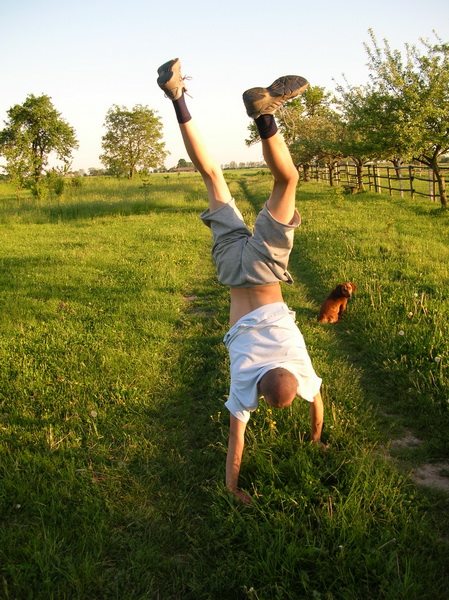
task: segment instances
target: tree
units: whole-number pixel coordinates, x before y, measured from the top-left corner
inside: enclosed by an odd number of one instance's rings
[[[127,173],[130,179],[134,178],[137,168],[146,169],[162,167],[167,154],[165,150],[165,145],[162,141],[162,123],[154,111],[145,106],[137,105],[131,110],[123,106],[114,105],[107,113],[104,125],[108,131],[102,138],[103,153],[100,157],[101,162],[113,173],[118,175]]]
[[[73,151],[78,145],[73,127],[63,120],[52,104],[51,98],[46,95],[37,97],[30,94],[22,105],[17,104],[7,111],[9,120],[5,122],[6,127],[0,133],[0,154],[5,157],[7,164],[6,170],[18,187],[22,187],[26,179],[31,178],[33,193],[39,197],[41,191],[40,184],[50,154],[54,152],[57,158],[68,165]]]
[[[279,115],[279,126],[288,145],[293,159],[297,167],[302,166],[304,171],[304,179],[308,181],[310,164],[317,161],[325,162],[329,170],[330,185],[334,185],[334,177],[335,165],[341,157],[341,152],[337,143],[340,138],[341,125],[337,113],[332,109],[333,99],[330,93],[326,92],[324,88],[319,86],[312,86],[306,90],[302,96],[287,103]]]
[[[390,146],[390,159],[401,157],[408,160],[416,160],[430,167],[438,183],[441,205],[447,207],[447,196],[444,177],[438,164],[440,159],[449,149],[449,44],[445,44],[434,34],[438,43],[434,44],[421,40],[422,49],[406,45],[404,58],[399,51],[391,49],[388,42],[384,39],[384,49],[380,48],[371,29],[370,31],[372,47],[365,45],[369,57],[370,83],[367,96],[371,98],[370,108],[372,121],[376,119],[378,140],[383,135],[386,141],[383,146]]]
[[[183,158],[182,158],[178,160],[177,167],[176,167],[177,169],[186,168],[193,168],[193,163]]]
[[[389,138],[380,132],[382,120],[389,113],[381,111],[377,115],[373,110],[373,97],[375,102],[379,100],[379,106],[381,106],[380,97],[377,93],[370,93],[364,86],[352,87],[347,84],[344,86],[336,86],[340,95],[338,106],[340,111],[341,127],[338,145],[343,156],[352,159],[356,167],[357,186],[359,191],[364,191],[363,174],[365,164],[375,158],[385,158],[390,151]]]
[[[318,159],[322,159],[330,166],[332,179],[333,168],[339,154],[335,152],[335,159],[331,157],[332,153],[329,138],[334,135],[332,122],[335,121],[335,114],[331,107],[332,100],[330,93],[326,92],[324,88],[319,86],[311,86],[301,96],[287,102],[276,114],[276,120],[280,130],[290,150],[294,162],[298,170],[302,165],[305,180],[309,180],[309,173],[310,163]],[[260,140],[257,130],[257,127],[253,121],[248,127],[250,134],[249,138],[245,140],[246,145],[250,146]]]

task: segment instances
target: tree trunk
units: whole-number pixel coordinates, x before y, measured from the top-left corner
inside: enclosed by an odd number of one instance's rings
[[[303,165],[304,177],[304,181],[306,182],[310,181],[310,164],[306,163],[304,164]]]
[[[448,204],[446,189],[445,183],[444,172],[442,173],[438,164],[437,160],[432,161],[431,167],[434,174],[437,180],[440,198],[441,205],[446,208]]]
[[[442,173],[438,164],[438,157],[439,155],[435,153],[432,157],[422,156],[416,160],[420,162],[427,165],[432,171],[437,181],[438,185],[440,200],[442,207],[446,208],[448,205],[447,195],[445,183],[444,172]]]
[[[364,165],[362,160],[357,160],[356,165],[357,181],[358,191],[365,191],[365,189],[363,181],[363,169]]]
[[[396,158],[391,160],[395,169],[396,175],[398,179],[401,179],[402,178],[401,171],[402,159],[398,159]]]
[[[335,162],[331,161],[330,160],[327,164],[329,171],[329,185],[333,187],[334,186]]]

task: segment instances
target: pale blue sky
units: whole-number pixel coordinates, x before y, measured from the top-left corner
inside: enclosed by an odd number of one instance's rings
[[[392,47],[402,50],[405,43],[417,44],[420,38],[433,38],[432,29],[445,41],[449,42],[449,3],[445,0],[372,1],[363,3],[359,0],[321,1],[288,0],[276,3],[263,0],[230,0],[218,3],[202,0],[179,1],[109,0],[79,0],[75,4],[53,0],[0,0],[0,129],[6,117],[6,112],[12,105],[23,102],[28,94],[49,94],[55,107],[76,130],[80,146],[74,155],[73,169],[100,166],[101,139],[106,112],[114,104],[132,106],[143,103],[159,113],[164,127],[164,139],[170,154],[166,162],[168,168],[187,156],[182,146],[172,106],[156,85],[157,69],[164,61],[180,56],[185,74],[191,75],[189,107],[212,153],[220,163],[260,160],[260,147],[245,148],[248,122],[241,99],[242,92],[249,87],[268,85],[281,74],[304,75],[312,85],[320,85],[331,91],[335,88],[334,79],[342,83],[343,72],[351,84],[366,83],[368,73],[363,43],[369,41],[368,29],[373,28],[378,40],[387,39]]]

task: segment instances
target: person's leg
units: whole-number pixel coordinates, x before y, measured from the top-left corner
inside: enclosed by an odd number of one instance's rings
[[[184,123],[179,124],[185,147],[190,159],[196,168],[201,174],[207,190],[209,202],[209,208],[211,212],[219,208],[222,204],[227,203],[232,199],[232,197],[220,167],[212,158],[208,152],[202,137],[199,132],[197,127],[192,119]]]
[[[308,83],[304,78],[297,76],[285,76],[278,79],[268,88],[252,88],[243,93],[243,100],[249,116],[254,118],[262,142],[263,156],[274,178],[273,190],[267,204],[268,208],[275,219],[285,224],[289,224],[293,219],[295,212],[295,198],[296,188],[299,176],[288,149],[287,145],[278,131],[274,117],[275,111],[285,102],[299,95],[308,87]]]
[[[262,139],[262,146],[264,159],[274,178],[274,182],[271,194],[267,204],[268,209],[275,219],[285,224],[289,224],[293,219],[295,212],[296,189],[299,178],[298,171],[293,162],[287,146],[283,138],[278,131],[274,135],[266,139]]]
[[[161,66],[158,70],[158,85],[172,101],[186,150],[190,159],[203,178],[207,190],[209,202],[209,208],[211,212],[219,208],[224,204],[228,203],[232,198],[220,167],[211,157],[197,127],[193,121],[186,104],[184,92],[187,91],[184,78],[182,77],[179,59],[174,59]]]

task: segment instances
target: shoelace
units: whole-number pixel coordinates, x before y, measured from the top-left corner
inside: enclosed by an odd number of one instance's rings
[[[183,77],[182,76],[182,81],[191,81],[192,79],[192,77],[187,75]],[[188,92],[185,88],[184,93],[187,95],[191,98],[193,98]]]
[[[181,81],[191,81],[192,79],[192,77],[187,75],[182,77],[181,76]],[[191,98],[194,98],[188,93],[187,89],[183,88],[184,93]],[[164,97],[169,99],[171,99],[170,98],[165,92]]]

